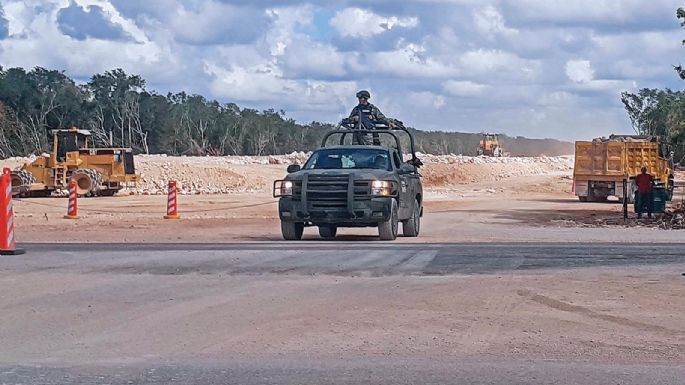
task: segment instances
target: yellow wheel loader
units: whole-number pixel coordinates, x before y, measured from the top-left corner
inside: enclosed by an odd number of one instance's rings
[[[500,157],[504,156],[503,149],[499,143],[497,134],[483,133],[477,151],[477,155],[481,156]]]
[[[140,177],[135,172],[133,152],[131,148],[97,148],[91,147],[92,137],[89,131],[75,128],[51,130],[51,141],[52,149],[51,154],[42,156],[12,172],[12,190],[14,195],[22,197],[37,196],[50,196],[53,191],[68,189],[69,180],[74,179],[77,185],[77,195],[82,196],[111,196],[124,187],[133,187]]]

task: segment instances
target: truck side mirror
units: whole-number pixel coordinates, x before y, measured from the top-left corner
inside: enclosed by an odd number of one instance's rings
[[[415,172],[415,168],[413,165],[406,163],[402,163],[399,169],[399,173],[404,174],[409,174]]]
[[[289,165],[287,168],[287,172],[289,173],[293,173],[297,172],[301,170],[301,166],[297,164],[293,165]]]

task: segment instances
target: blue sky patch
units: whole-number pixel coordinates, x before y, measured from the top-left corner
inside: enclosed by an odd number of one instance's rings
[[[94,5],[84,8],[72,2],[67,8],[64,8],[59,11],[57,20],[59,29],[65,34],[78,40],[83,40],[90,38],[109,40],[124,40],[129,36],[119,26],[111,22],[101,7]]]
[[[0,5],[0,39],[5,39],[8,35],[8,22],[5,18],[4,16],[4,12],[2,8],[2,5]]]

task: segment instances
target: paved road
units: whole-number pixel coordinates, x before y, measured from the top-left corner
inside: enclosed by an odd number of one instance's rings
[[[330,242],[269,242],[265,243],[204,244],[25,244],[20,246],[27,250],[27,256],[4,258],[0,269],[22,272],[51,270],[65,271],[168,275],[201,274],[229,274],[238,275],[261,274],[285,274],[366,275],[370,276],[415,275],[483,274],[503,271],[646,265],[685,264],[685,251],[680,244],[432,244],[377,244]]]
[[[218,362],[197,362],[169,363],[153,366],[130,366],[58,368],[42,367],[24,367],[0,368],[0,384],[24,385],[29,384],[52,385],[75,384],[81,385],[104,384],[118,385],[141,384],[152,384],[157,385],[176,384],[221,385],[229,384],[252,385],[319,385],[323,384],[424,385],[458,384],[463,385],[557,385],[681,385],[685,376],[685,368],[654,365],[641,365],[627,366],[584,363],[530,362],[437,361],[433,360],[369,357],[361,359],[318,360],[309,358],[266,360],[253,361],[240,359]]]
[[[671,267],[679,273],[685,264],[685,252],[682,245],[549,244],[416,244],[321,242],[278,243],[203,244],[24,244],[27,255],[0,257],[0,274],[5,277],[54,274],[59,277],[132,277],[122,280],[133,286],[150,276],[184,276],[188,278],[212,275],[248,277],[253,276],[351,276],[380,277],[468,275],[523,271],[546,271],[595,267]],[[608,365],[587,363],[548,361],[500,361],[483,358],[444,360],[429,360],[419,355],[412,357],[380,356],[333,358],[285,356],[281,359],[271,356],[255,359],[224,357],[220,361],[154,358],[128,361],[122,355],[121,362],[101,361],[97,359],[51,365],[46,359],[0,365],[0,384],[325,384],[585,384],[684,384],[685,365]],[[76,290],[67,301],[61,301],[59,292],[55,294],[53,314],[61,314],[59,307],[92,302]],[[102,283],[112,291],[93,291],[94,296],[115,302],[120,300],[123,283]],[[40,357],[50,357],[53,336],[45,335],[33,339],[35,343],[45,342],[42,355],[29,348],[24,354]],[[69,358],[71,337],[62,335],[61,354]],[[1,314],[12,316],[13,306],[0,307]],[[50,325],[49,320],[42,317],[40,325]],[[90,325],[93,333],[97,334],[98,326]]]

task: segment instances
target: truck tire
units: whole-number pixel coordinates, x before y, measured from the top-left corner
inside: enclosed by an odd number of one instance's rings
[[[402,228],[404,237],[418,237],[420,230],[421,210],[419,201],[416,200],[414,209],[410,218],[402,222]]]
[[[389,219],[383,222],[379,223],[378,227],[380,239],[386,241],[391,241],[396,239],[398,231],[398,226],[399,222],[398,217],[398,208],[397,201],[393,199],[392,201]]]
[[[302,223],[287,221],[281,221],[281,230],[284,240],[301,240],[303,233],[304,228],[304,224]]]
[[[329,225],[325,226],[319,226],[319,234],[322,238],[327,239],[332,239],[336,237],[337,231],[337,226]]]

